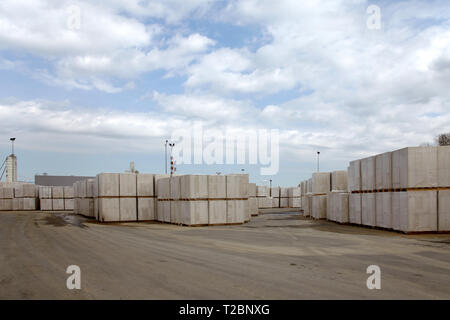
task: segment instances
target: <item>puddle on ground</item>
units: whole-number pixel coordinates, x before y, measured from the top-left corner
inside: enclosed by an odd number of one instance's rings
[[[82,228],[89,228],[83,223],[87,220],[79,216],[68,214],[62,213],[60,214],[47,214],[44,218],[37,220],[43,222],[47,225],[52,225],[58,227],[60,227],[70,225]],[[35,223],[37,222],[36,220]]]

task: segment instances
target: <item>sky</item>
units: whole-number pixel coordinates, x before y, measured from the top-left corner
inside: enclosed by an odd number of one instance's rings
[[[436,134],[450,131],[450,5],[449,1],[281,0],[242,0],[238,1],[204,0],[117,0],[101,1],[1,0],[0,8],[0,156],[5,158],[11,151],[9,137],[16,137],[15,152],[18,158],[19,181],[34,181],[34,174],[77,175],[94,175],[101,172],[123,172],[132,160],[140,172],[162,173],[165,169],[164,142],[181,129],[190,130],[196,125],[219,134],[276,131],[279,139],[279,168],[274,175],[261,175],[261,164],[178,164],[177,173],[249,172],[252,183],[267,184],[271,178],[274,185],[293,186],[310,177],[317,167],[317,151],[320,151],[320,171],[346,170],[349,161],[405,147],[433,143]]]

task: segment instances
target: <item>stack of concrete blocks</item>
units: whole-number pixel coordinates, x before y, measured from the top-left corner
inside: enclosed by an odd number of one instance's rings
[[[327,219],[327,200],[328,194],[331,190],[331,174],[328,172],[317,172],[312,174],[312,199],[311,216],[315,219]]]
[[[156,181],[157,201],[157,221],[168,223],[172,222],[171,221],[171,184],[170,177],[159,177],[154,181]]]
[[[77,214],[79,214],[89,218],[96,218],[95,209],[95,190],[96,184],[95,179],[88,179],[86,180],[82,180],[77,182],[78,186],[77,188],[78,192],[78,202],[76,206],[77,210]],[[75,204],[74,206],[74,213],[75,211]],[[75,192],[75,186],[74,189]]]
[[[211,175],[208,178],[208,212],[208,225],[223,225],[227,223],[227,176],[217,175],[215,176]],[[256,184],[249,184],[249,196],[251,193],[252,197],[249,200],[249,211],[253,210],[253,215],[255,215],[255,205],[256,207],[256,215],[258,214],[256,196]]]
[[[248,174],[238,174],[234,175],[226,175],[227,189],[227,224],[239,224],[250,221],[249,209],[248,204],[248,188],[249,178]]]
[[[103,222],[117,222],[121,221],[120,214],[120,173],[101,173],[96,176],[95,180],[94,193],[94,215],[98,221]]]
[[[151,221],[156,220],[156,210],[155,185],[154,181],[156,176],[153,174],[137,174],[137,221]]]
[[[438,232],[450,232],[450,146],[443,146],[438,148],[438,186],[440,189],[438,192]]]
[[[272,208],[280,208],[280,202],[281,188],[279,187],[272,187],[270,190],[270,195],[272,199]]]
[[[331,174],[331,192],[328,193],[327,204],[327,218],[328,220],[340,223],[349,223],[349,203],[348,182],[347,171],[333,171]]]
[[[270,196],[270,188],[266,186],[257,186],[257,195],[258,207],[259,209],[263,209],[272,208],[273,202],[272,204],[272,199]]]
[[[164,203],[159,204],[158,199],[158,181],[161,179],[168,178],[171,176],[168,174],[156,174],[155,173],[153,182],[154,186],[155,204],[155,220],[158,221],[163,222],[164,212],[164,207],[168,204],[162,204]],[[168,189],[168,200],[170,197],[170,189]]]
[[[64,205],[64,210],[67,211],[73,211],[74,209],[74,190],[73,186],[65,186],[63,187]]]
[[[280,208],[288,208],[289,206],[289,188],[281,187],[280,190]]]
[[[392,175],[392,152],[386,152],[386,153],[375,155],[375,187],[377,191],[375,194],[375,208],[376,212],[375,223],[377,227],[385,229],[393,229],[392,202],[393,190],[392,183],[393,182]]]
[[[354,224],[360,225],[362,220],[361,211],[362,207],[361,198],[361,160],[355,160],[350,162],[348,169],[348,191],[350,192],[349,199],[349,223]]]
[[[39,187],[33,184],[16,184],[14,187],[14,197],[12,200],[12,211],[33,211],[39,209]]]
[[[376,156],[372,156],[362,159],[361,160],[361,192],[362,190],[361,199],[361,224],[366,226],[375,227],[376,225],[376,201],[375,197],[376,179]]]
[[[188,226],[205,225],[209,225],[209,209],[208,196],[209,192],[208,183],[208,175],[185,175],[177,177],[172,177],[179,180],[180,188],[179,202],[172,202],[176,204],[175,209],[174,221],[171,223],[177,223]]]
[[[303,214],[306,217],[311,217],[312,215],[312,178],[311,178],[307,180],[306,180],[304,186],[305,184],[305,195],[303,200],[302,198]]]
[[[14,189],[14,187],[10,186],[9,186],[5,184],[4,186],[0,187],[0,211],[12,211],[13,209]]]
[[[289,195],[288,202],[288,207],[291,208],[301,208],[302,206],[301,200],[302,201],[301,195],[302,197],[301,187],[292,187],[288,189],[288,197]]]
[[[51,195],[52,193],[52,211],[64,211],[64,187],[62,186],[54,186],[50,187],[52,188]]]
[[[250,215],[253,216],[258,216],[259,213],[258,208],[258,201],[256,195],[256,183],[249,183],[248,187],[249,207]]]

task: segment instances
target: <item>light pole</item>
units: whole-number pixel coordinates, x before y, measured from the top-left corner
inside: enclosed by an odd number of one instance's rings
[[[165,174],[167,174],[167,148],[168,140],[166,140],[165,143]]]
[[[14,155],[14,141],[17,139],[14,137],[12,138],[10,138],[10,140],[12,143],[12,155]]]
[[[320,151],[317,151],[317,172],[321,171],[318,169],[320,169],[319,165],[320,157]]]
[[[175,143],[169,143],[169,147],[171,148],[170,151],[171,167],[171,177],[173,173],[173,148],[175,145]]]

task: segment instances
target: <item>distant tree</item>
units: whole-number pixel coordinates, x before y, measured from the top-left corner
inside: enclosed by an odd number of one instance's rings
[[[437,145],[442,146],[450,146],[450,133],[442,133],[444,134],[440,134],[436,137],[436,141]]]

